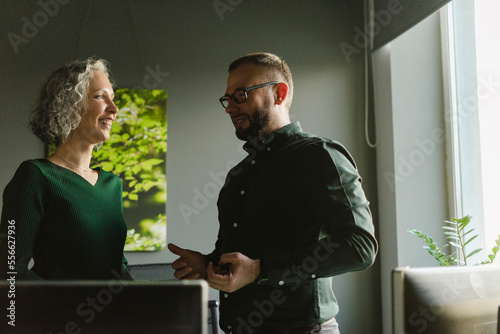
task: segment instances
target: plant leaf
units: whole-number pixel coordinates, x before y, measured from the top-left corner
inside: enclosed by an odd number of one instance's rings
[[[477,235],[474,236],[470,239],[464,244],[464,247],[476,238],[479,236]]]
[[[444,234],[448,236],[447,238],[451,238],[449,237],[453,238],[458,239],[459,237],[459,235],[457,233],[453,232],[444,232]]]
[[[475,230],[475,228],[472,229],[463,234],[463,238],[464,237]]]
[[[477,249],[473,251],[466,256],[466,258],[468,258],[480,252],[482,249]]]
[[[450,241],[449,244],[460,249],[462,249],[462,246],[458,244],[457,244],[454,242]]]

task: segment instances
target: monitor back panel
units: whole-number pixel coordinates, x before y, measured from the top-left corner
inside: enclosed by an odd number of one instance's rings
[[[23,282],[19,281],[14,284],[0,282],[1,316],[0,333],[129,333],[207,333],[208,303],[208,287],[204,281],[133,282],[129,281],[89,282]]]
[[[394,333],[419,333],[458,334],[495,333],[497,326],[497,310],[500,303],[500,266],[483,266],[453,267],[411,268],[399,268],[393,271],[393,319]]]

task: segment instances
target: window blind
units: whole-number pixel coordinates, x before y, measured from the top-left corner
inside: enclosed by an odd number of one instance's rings
[[[435,12],[451,0],[370,0],[372,12],[370,24],[373,32],[373,48],[374,50],[388,43],[427,17]]]

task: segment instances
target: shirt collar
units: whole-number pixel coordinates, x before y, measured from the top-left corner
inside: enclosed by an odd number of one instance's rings
[[[277,130],[273,132],[267,137],[261,141],[260,140],[255,144],[253,144],[249,141],[246,142],[243,147],[247,152],[256,148],[260,148],[261,149],[267,147],[271,147],[277,145],[297,133],[302,132],[302,128],[301,127],[300,122],[294,122],[288,124]]]

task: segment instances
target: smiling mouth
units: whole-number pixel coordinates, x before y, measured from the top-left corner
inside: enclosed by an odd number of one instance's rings
[[[232,119],[233,124],[236,125],[240,124],[246,120],[246,117],[236,117]]]
[[[113,122],[112,120],[108,119],[101,119],[98,121],[106,125],[111,126]]]

